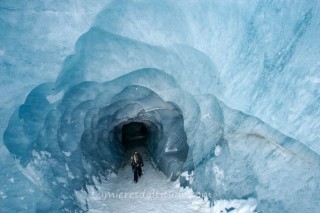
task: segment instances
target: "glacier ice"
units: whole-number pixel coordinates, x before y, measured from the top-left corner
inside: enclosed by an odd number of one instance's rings
[[[1,82],[1,133],[3,137],[0,147],[1,174],[0,209],[5,212],[26,211],[86,211],[88,207],[80,203],[75,191],[88,190],[89,185],[95,185],[95,178],[107,177],[110,172],[117,172],[125,155],[125,145],[121,143],[123,126],[135,122],[143,123],[148,132],[146,145],[155,164],[165,175],[198,192],[208,192],[213,195],[212,204],[219,199],[257,199],[257,211],[272,212],[316,212],[320,206],[320,148],[318,131],[320,127],[319,70],[320,4],[316,1],[254,1],[248,2],[214,1],[100,1],[93,5],[83,1],[60,3],[0,1],[0,68],[2,73]],[[70,51],[74,44],[74,53]]]

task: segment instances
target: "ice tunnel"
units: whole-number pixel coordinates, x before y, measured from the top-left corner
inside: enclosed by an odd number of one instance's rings
[[[0,1],[0,32],[1,108],[0,179],[0,212],[86,212],[91,210],[86,200],[79,197],[79,192],[87,192],[103,180],[110,181],[111,174],[119,172],[128,151],[138,146],[146,147],[154,166],[165,175],[168,180],[175,181],[183,188],[191,188],[194,193],[203,192],[210,193],[209,204],[214,207],[222,200],[255,200],[255,206],[246,212],[317,212],[320,207],[320,100],[320,78],[319,74],[320,46],[320,4],[316,1],[168,1],[121,1],[101,0],[90,3],[82,0],[60,3],[49,1]],[[236,211],[237,206],[229,206],[224,212]]]
[[[145,145],[147,140],[150,140],[150,137],[151,125],[149,125],[140,121],[139,122],[135,121],[129,121],[131,122],[122,125],[122,126],[115,128],[116,130],[114,134],[115,138],[114,140],[124,144],[123,145],[127,148],[133,148],[141,145]]]

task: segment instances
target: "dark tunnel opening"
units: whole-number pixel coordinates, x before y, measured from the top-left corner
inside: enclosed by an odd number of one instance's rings
[[[144,156],[142,157],[154,160],[152,151],[151,150],[158,146],[158,144],[162,137],[163,133],[162,125],[156,124],[149,120],[137,118],[127,120],[123,123],[116,125],[110,133],[113,134],[112,144],[116,144],[120,148],[121,158],[121,164],[120,162],[121,167],[126,166],[130,157],[133,153],[137,151],[141,154]]]
[[[145,146],[148,138],[150,134],[149,129],[145,123],[141,122],[132,122],[123,125],[121,130],[122,140],[122,144],[124,145],[125,149],[130,149],[130,150],[140,146]]]
[[[135,152],[138,152],[141,159],[144,163],[151,161],[154,161],[149,149],[151,144],[153,143],[157,144],[159,138],[157,137],[159,132],[159,128],[157,128],[155,124],[149,121],[137,119],[129,120],[114,127],[113,131],[113,142],[118,144],[122,152],[120,160],[121,159],[120,167],[125,168],[132,163],[132,157]]]
[[[134,119],[121,123],[114,127],[110,133],[114,135],[112,141],[116,142],[124,152],[128,152],[138,147],[142,147],[146,149],[154,144],[157,144],[162,137],[163,133],[161,126],[154,123],[148,120],[142,119]]]
[[[121,102],[108,106],[99,110],[99,117],[96,118],[95,123],[91,124],[92,128],[88,128],[83,134],[81,140],[81,148],[84,155],[90,162],[93,168],[93,172],[99,174],[109,170],[116,171],[127,164],[130,157],[135,151],[142,151],[147,158],[161,171],[172,180],[176,180],[184,170],[183,166],[187,159],[189,148],[186,134],[184,130],[184,120],[181,109],[175,104],[170,102],[165,102],[155,95],[151,96],[147,95],[148,105],[151,98],[152,103],[159,103],[149,109],[140,109],[145,99],[139,100],[139,103],[127,104],[125,108],[121,108],[114,113],[113,110],[118,108]],[[109,107],[113,111],[112,116],[110,116],[110,112]]]

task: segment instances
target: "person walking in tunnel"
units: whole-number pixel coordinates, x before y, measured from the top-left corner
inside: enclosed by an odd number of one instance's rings
[[[137,183],[138,181],[138,176],[139,178],[142,174],[143,167],[144,165],[143,160],[141,155],[136,151],[131,157],[131,162],[132,170],[134,173],[134,182]]]

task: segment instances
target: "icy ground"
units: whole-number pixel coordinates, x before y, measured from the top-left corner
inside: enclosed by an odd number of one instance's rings
[[[224,200],[216,201],[214,206],[210,207],[210,203],[207,198],[202,198],[198,196],[189,188],[185,189],[181,188],[178,182],[170,182],[159,170],[154,167],[146,150],[140,147],[138,150],[142,155],[145,163],[144,170],[144,174],[139,180],[137,184],[133,182],[133,175],[129,161],[130,155],[133,151],[128,151],[127,161],[124,162],[123,167],[119,170],[118,174],[111,174],[108,181],[104,180],[101,184],[97,183],[97,191],[93,186],[89,187],[89,194],[84,197],[84,191],[78,194],[79,199],[83,201],[83,203],[87,202],[89,208],[89,212],[93,213],[118,212],[120,213],[127,212],[137,213],[150,212],[160,213],[165,212],[176,212],[178,213],[185,212],[189,213],[194,212],[203,212],[222,213],[226,212],[241,213],[247,213],[254,212],[257,203],[254,199],[244,200],[236,200],[228,201]]]

